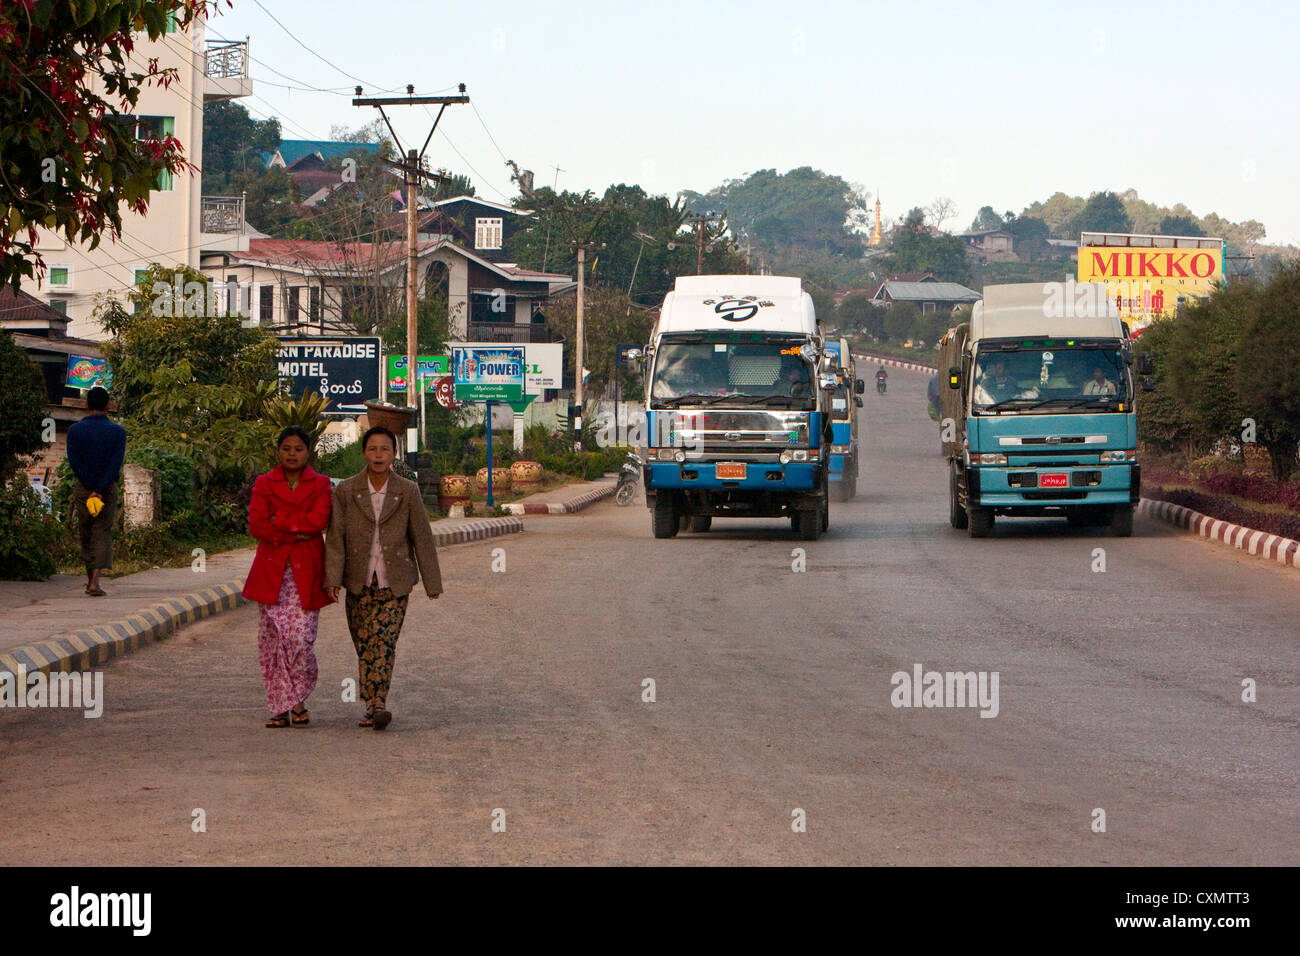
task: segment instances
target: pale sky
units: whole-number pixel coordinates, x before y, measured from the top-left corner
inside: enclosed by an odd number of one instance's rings
[[[355,126],[378,116],[375,110],[350,106],[351,89],[361,77],[367,96],[413,83],[418,94],[449,94],[463,81],[474,106],[449,106],[428,151],[433,164],[471,175],[480,196],[502,202],[515,193],[504,158],[536,171],[536,184],[565,188],[602,190],[611,183],[638,183],[651,192],[702,191],[760,168],[809,165],[880,193],[887,217],[944,196],[954,199],[959,213],[945,228],[965,229],[981,205],[1015,211],[1058,190],[1074,195],[1134,187],[1146,201],[1265,223],[1268,242],[1300,243],[1300,3],[770,2],[496,2],[489,6],[385,0],[324,5],[315,0],[260,0],[265,7],[328,65],[297,44],[254,0],[224,10],[210,21],[209,37],[250,38],[255,96],[240,100],[256,117],[279,116],[285,138],[327,138],[331,124]],[[399,136],[422,144],[431,120],[422,106],[392,108]],[[274,84],[315,86],[347,95],[290,90]]]

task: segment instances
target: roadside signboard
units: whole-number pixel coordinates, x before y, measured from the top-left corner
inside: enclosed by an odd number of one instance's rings
[[[1210,296],[1225,281],[1224,242],[1221,238],[1165,236],[1084,232],[1079,239],[1077,281],[1105,284],[1108,298],[1116,303],[1121,317],[1134,330],[1143,329],[1159,316],[1175,314],[1179,299]]]
[[[452,359],[455,400],[472,402],[485,401],[518,402],[522,400],[524,391],[524,346],[488,346],[484,347],[456,347],[452,349]]]
[[[424,376],[424,392],[429,393],[436,392],[436,380],[449,375],[450,358],[444,355],[417,355],[417,376]],[[406,373],[407,357],[403,355],[388,354],[386,358],[386,380],[388,393],[406,393],[409,377]]]
[[[292,398],[299,398],[306,391],[316,392],[331,401],[326,415],[349,416],[365,412],[364,401],[380,399],[380,339],[376,337],[280,337],[277,365],[279,377],[287,382]]]

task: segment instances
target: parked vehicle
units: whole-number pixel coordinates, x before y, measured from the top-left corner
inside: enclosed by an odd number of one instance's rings
[[[974,306],[970,322],[952,329],[940,340],[940,367],[947,380],[941,391],[941,436],[950,472],[950,524],[978,538],[991,535],[996,516],[1064,516],[1074,525],[1106,524],[1115,535],[1130,536],[1140,487],[1131,342],[1104,285],[1031,283],[985,287],[983,300]],[[1144,356],[1138,371],[1149,375],[1149,356]],[[1063,297],[1055,285],[1070,291]]]
[[[805,540],[814,540],[829,526],[828,453],[832,432],[830,409],[837,378],[823,351],[824,343],[811,298],[796,277],[725,275],[681,277],[667,296],[647,351],[647,460],[642,474],[655,537],[672,538],[683,524],[698,532],[709,530],[713,517],[787,517]]]
[[[846,339],[826,342],[826,350],[837,369],[838,384],[831,398],[832,432],[829,465],[829,479],[832,498],[838,501],[847,501],[856,494],[859,471],[859,426],[857,409],[863,405],[860,396],[866,384],[856,376],[855,362]]]
[[[629,453],[626,460],[621,467],[615,493],[615,501],[618,506],[626,506],[632,504],[635,498],[645,460],[635,453]]]

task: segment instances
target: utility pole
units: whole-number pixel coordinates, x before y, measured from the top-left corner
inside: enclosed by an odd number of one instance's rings
[[[581,452],[582,448],[583,365],[584,313],[584,281],[586,244],[578,241],[577,246],[576,334],[575,383],[575,407],[574,411],[575,433],[575,451]]]
[[[717,217],[712,213],[706,214],[695,214],[687,217],[687,222],[693,224],[697,232],[697,275],[702,274],[702,262],[704,250],[704,243],[706,224],[715,221]]]
[[[361,98],[362,86],[355,87],[356,98],[351,101],[353,106],[372,106],[378,109],[393,138],[394,143],[403,159],[393,165],[403,171],[407,206],[407,267],[406,271],[407,345],[407,396],[409,404],[418,381],[418,320],[418,294],[417,201],[418,185],[423,172],[420,166],[425,152],[447,105],[469,103],[464,84],[459,84],[459,96],[414,96],[414,86],[408,84],[406,97]],[[403,105],[425,105],[440,104],[440,109],[420,150],[410,149],[402,153],[400,140],[384,110],[384,106]]]

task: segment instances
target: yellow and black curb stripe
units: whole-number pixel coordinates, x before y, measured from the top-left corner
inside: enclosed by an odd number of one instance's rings
[[[498,536],[511,533],[523,532],[523,523],[520,518],[511,516],[471,520],[450,529],[434,529],[435,544],[440,547]]]
[[[59,672],[84,671],[156,641],[167,639],[182,626],[244,604],[241,578],[146,607],[121,619],[72,633],[60,634],[0,654],[0,673],[7,672],[17,675],[20,665],[29,674]]]

